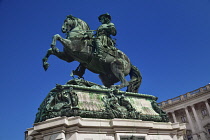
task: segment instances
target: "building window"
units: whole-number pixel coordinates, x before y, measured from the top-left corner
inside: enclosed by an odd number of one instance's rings
[[[193,140],[193,137],[190,135],[188,135],[187,138],[187,140]]]
[[[192,131],[190,130],[186,130],[186,134],[185,139],[188,140],[193,140],[192,133]]]
[[[202,109],[204,110],[201,110],[202,116],[207,116],[207,112],[206,109]]]
[[[145,137],[141,136],[120,136],[120,140],[145,140]]]
[[[187,121],[186,117],[184,116],[182,116],[181,119],[183,123],[186,123]]]

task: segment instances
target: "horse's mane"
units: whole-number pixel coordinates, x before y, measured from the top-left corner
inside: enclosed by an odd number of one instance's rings
[[[90,28],[88,24],[84,21],[71,15],[68,15],[67,18],[69,18],[75,21],[75,26],[79,26],[77,25],[81,26],[82,30],[90,30]]]
[[[78,24],[80,24],[83,29],[86,30],[90,30],[90,29],[87,23],[84,21],[78,18],[77,19]]]

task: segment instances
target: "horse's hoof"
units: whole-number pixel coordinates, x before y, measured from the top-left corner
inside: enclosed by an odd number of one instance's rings
[[[48,69],[49,65],[49,63],[45,62],[43,66],[45,71]]]

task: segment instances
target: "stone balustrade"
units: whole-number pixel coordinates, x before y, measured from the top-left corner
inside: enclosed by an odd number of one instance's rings
[[[192,91],[182,95],[176,97],[171,99],[166,100],[168,101],[163,101],[158,104],[158,105],[162,107],[165,106],[173,104],[183,100],[185,100],[194,96],[198,94],[206,91],[210,91],[210,84],[209,84],[205,86]]]

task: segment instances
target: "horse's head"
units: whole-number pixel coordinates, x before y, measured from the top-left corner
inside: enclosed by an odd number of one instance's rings
[[[75,21],[74,23],[75,17],[71,16],[73,15],[68,15],[66,19],[64,20],[64,24],[62,25],[62,29],[61,29],[63,33],[66,33],[72,30],[75,26]]]
[[[87,24],[87,23],[82,20],[71,15],[68,15],[66,19],[64,20],[64,24],[62,26],[62,32],[65,33],[66,33],[77,27],[80,29],[78,30],[90,30],[88,25]]]

